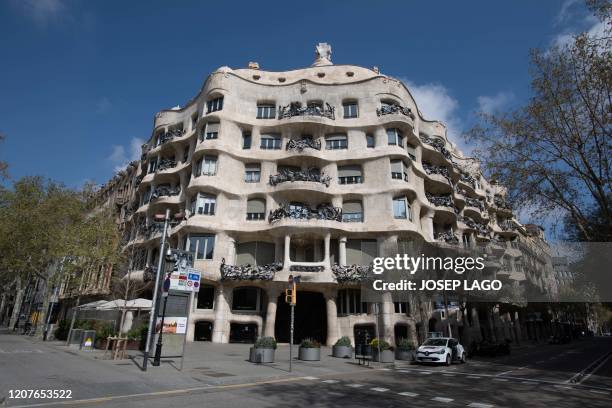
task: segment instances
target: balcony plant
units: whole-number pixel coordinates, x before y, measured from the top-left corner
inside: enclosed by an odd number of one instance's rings
[[[396,351],[395,354],[395,358],[399,360],[410,361],[414,360],[415,354],[415,345],[413,341],[406,338],[400,338],[397,343]]]
[[[298,355],[298,359],[305,361],[320,361],[320,344],[317,340],[307,338],[302,341],[299,348]]]
[[[336,342],[332,348],[332,353],[333,357],[342,358],[350,358],[352,354],[352,347],[350,338],[346,336],[343,336]]]
[[[372,356],[373,361],[385,363],[393,363],[395,360],[394,350],[388,342],[384,340],[379,340],[377,337],[370,342],[372,349]],[[379,348],[380,350],[380,356],[379,353]]]
[[[254,346],[250,348],[250,356],[249,361],[256,363],[270,363],[274,362],[274,357],[277,346],[276,340],[272,337],[266,336],[268,337],[260,337],[255,341]]]

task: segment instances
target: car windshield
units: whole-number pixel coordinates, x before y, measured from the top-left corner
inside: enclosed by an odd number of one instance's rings
[[[423,345],[428,346],[446,346],[447,340],[448,339],[444,339],[430,338],[432,339],[427,339],[423,344]]]

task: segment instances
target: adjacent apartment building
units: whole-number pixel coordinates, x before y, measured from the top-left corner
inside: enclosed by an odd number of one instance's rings
[[[413,302],[395,302],[389,298],[375,316],[372,305],[361,300],[359,276],[377,255],[399,252],[409,242],[423,240],[461,248],[488,242],[496,251],[502,264],[496,277],[511,285],[531,284],[545,290],[551,275],[550,260],[533,248],[546,242],[536,226],[521,226],[505,199],[505,189],[483,177],[476,162],[463,154],[448,137],[444,123],[424,118],[406,84],[373,68],[332,64],[330,46],[324,43],[316,46],[316,60],[311,67],[282,72],[263,71],[256,62],[238,70],[223,66],[209,75],[199,92],[187,105],[158,112],[140,161],[129,166],[127,183],[113,183],[118,187],[104,190],[104,197],[117,202],[126,250],[133,254],[130,278],[148,280],[160,254],[161,215],[169,208],[172,219],[168,244],[195,253],[195,267],[202,272],[202,287],[194,302],[188,340],[210,340],[214,342],[247,341],[259,335],[275,336],[279,341],[288,341],[289,311],[283,297],[289,275],[301,275],[296,312],[296,341],[309,336],[330,345],[343,335],[355,340],[373,336],[375,323],[391,344],[399,337],[417,338],[419,332],[440,330],[444,319],[431,304],[424,307]],[[470,317],[479,315],[475,307],[454,317],[453,325],[473,328],[475,338],[487,334]],[[497,320],[509,330],[524,323],[520,313],[512,311]],[[510,336],[526,335],[514,329]]]

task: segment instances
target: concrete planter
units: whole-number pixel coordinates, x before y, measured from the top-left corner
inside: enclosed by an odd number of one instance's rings
[[[352,356],[352,347],[348,346],[335,346],[335,344],[332,348],[332,353],[333,357],[342,358],[351,358]]]
[[[373,361],[384,363],[393,363],[395,360],[395,356],[394,351],[390,350],[382,350],[379,357],[378,350],[375,348],[373,348]]]
[[[320,348],[309,348],[299,347],[298,357],[300,360],[307,361],[320,361]]]
[[[415,352],[414,350],[404,349],[396,349],[395,356],[397,360],[409,361],[413,361],[415,356]]]
[[[260,348],[250,347],[250,354],[249,361],[255,363],[270,363],[274,362],[275,350],[270,348]]]

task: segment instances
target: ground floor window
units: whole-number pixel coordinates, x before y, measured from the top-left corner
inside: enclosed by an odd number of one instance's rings
[[[214,303],[214,299],[215,287],[208,285],[201,285],[197,296],[197,309],[213,309]]]
[[[338,315],[355,314],[360,314],[368,312],[368,302],[361,302],[361,293],[360,289],[346,289],[338,291],[337,302],[337,307]]]
[[[234,289],[233,294],[232,311],[242,311],[257,312],[261,310],[261,301],[262,303],[261,289],[253,287],[243,287]]]

